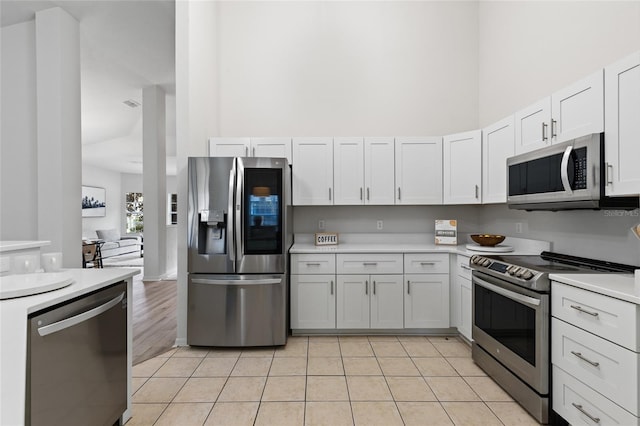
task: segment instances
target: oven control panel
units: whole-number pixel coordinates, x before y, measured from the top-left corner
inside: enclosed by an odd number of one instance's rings
[[[530,280],[535,276],[534,272],[526,268],[503,263],[480,255],[473,255],[470,259],[471,266],[475,265],[484,268],[506,275],[524,280]]]

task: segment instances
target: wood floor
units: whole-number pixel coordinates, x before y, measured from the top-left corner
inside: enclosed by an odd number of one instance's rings
[[[162,281],[142,282],[142,274],[134,275],[133,288],[133,365],[154,357],[172,348],[175,343],[177,328],[176,310],[177,300],[177,286],[176,281]]]

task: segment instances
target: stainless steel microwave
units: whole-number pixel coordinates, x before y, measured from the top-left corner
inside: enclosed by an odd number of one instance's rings
[[[507,204],[510,209],[542,210],[600,209],[604,208],[619,209],[638,209],[638,197],[605,197],[604,133],[596,133],[515,156],[507,159]]]

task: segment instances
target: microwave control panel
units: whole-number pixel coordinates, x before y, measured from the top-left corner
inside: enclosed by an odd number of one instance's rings
[[[573,190],[586,189],[587,187],[587,180],[588,176],[587,165],[587,148],[583,147],[578,149],[574,151],[575,157],[573,155],[574,167],[574,179]]]

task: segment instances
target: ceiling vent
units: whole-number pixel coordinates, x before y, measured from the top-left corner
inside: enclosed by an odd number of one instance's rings
[[[132,108],[136,108],[140,106],[141,104],[138,102],[134,100],[130,99],[123,101],[124,104]]]

